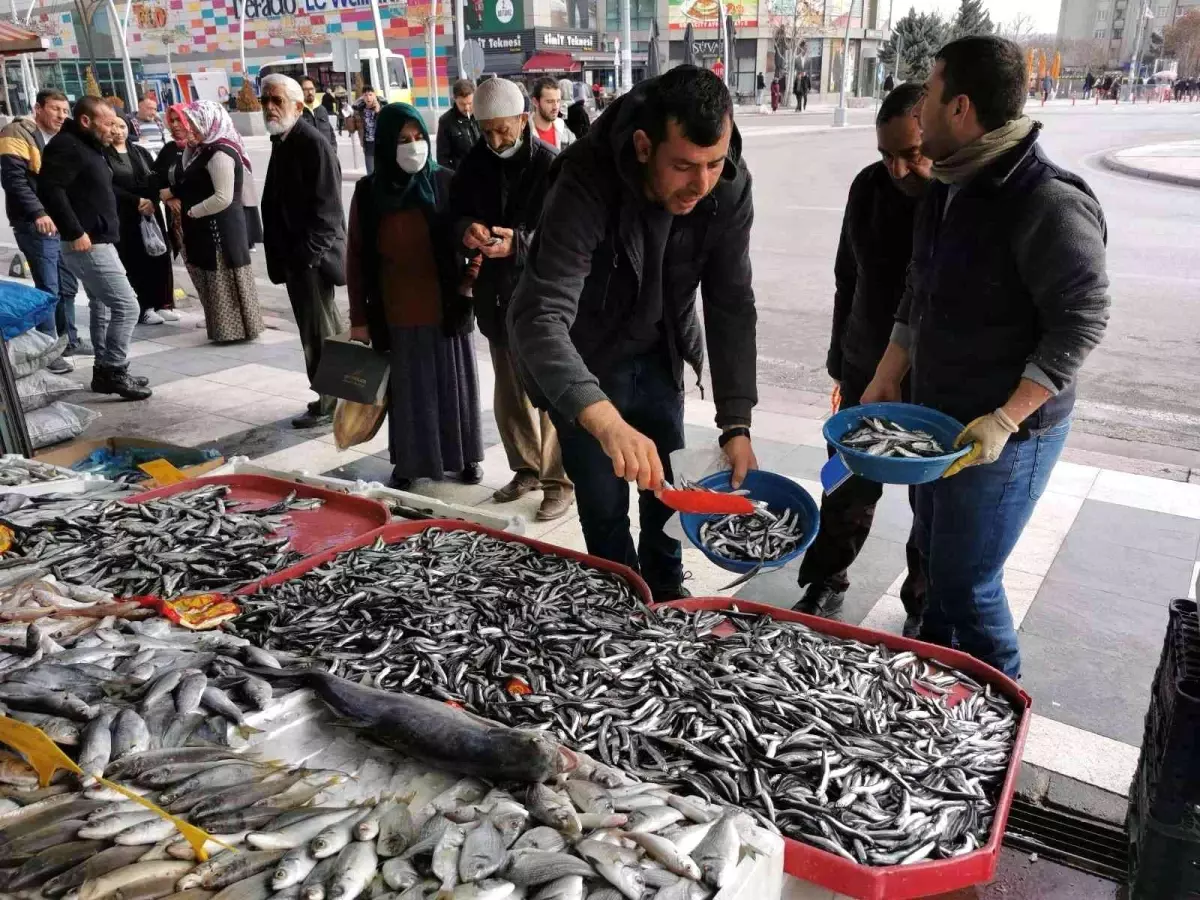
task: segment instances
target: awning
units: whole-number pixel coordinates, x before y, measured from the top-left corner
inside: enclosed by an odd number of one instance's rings
[[[568,53],[540,52],[535,54],[522,66],[522,72],[528,74],[543,74],[574,73],[581,72],[582,64]]]
[[[46,47],[41,37],[35,33],[19,27],[11,23],[0,21],[0,56],[18,55],[22,53],[44,51]]]

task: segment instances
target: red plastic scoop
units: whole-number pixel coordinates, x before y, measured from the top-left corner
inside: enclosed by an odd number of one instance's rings
[[[754,505],[747,497],[711,491],[664,489],[659,496],[662,502],[676,512],[706,515],[747,515],[754,513]]]

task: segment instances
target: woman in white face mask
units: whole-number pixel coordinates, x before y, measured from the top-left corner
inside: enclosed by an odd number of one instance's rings
[[[429,134],[418,110],[399,102],[385,107],[377,118],[375,172],[357,183],[349,216],[347,276],[353,337],[390,356],[389,447],[393,471],[391,484],[404,490],[417,478],[443,479],[448,472],[471,484],[481,481],[483,452],[478,381],[472,341],[473,322],[470,300],[459,295],[464,259],[457,250],[447,206],[452,172],[431,159]]]

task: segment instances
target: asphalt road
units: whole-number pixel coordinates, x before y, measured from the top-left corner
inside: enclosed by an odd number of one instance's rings
[[[1165,459],[1200,468],[1200,191],[1134,179],[1105,170],[1099,159],[1105,152],[1127,146],[1200,137],[1200,104],[1080,106],[1052,105],[1030,111],[1044,123],[1043,143],[1054,160],[1085,177],[1101,199],[1109,225],[1109,271],[1114,302],[1106,339],[1088,360],[1081,379],[1074,437],[1095,436],[1104,452]],[[824,370],[833,294],[832,268],[848,185],[859,169],[876,159],[871,110],[852,110],[849,128],[832,130],[830,110],[811,110],[803,115],[783,111],[773,116],[739,113],[745,154],[755,178],[756,217],[751,241],[759,321],[759,382],[781,391],[827,394],[830,383]],[[261,251],[254,261],[267,310],[291,318],[285,293],[268,285]],[[265,174],[268,145],[264,139],[251,139],[251,156],[260,179]],[[348,171],[354,164],[345,138],[339,152]],[[0,226],[0,247],[13,245],[10,228]],[[190,289],[184,270],[178,268],[178,283]],[[342,185],[348,210],[353,184]]]

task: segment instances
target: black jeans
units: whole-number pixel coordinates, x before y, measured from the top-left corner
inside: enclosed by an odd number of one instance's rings
[[[677,591],[683,580],[681,543],[665,535],[662,529],[673,513],[649,491],[639,492],[639,539],[636,552],[630,530],[628,484],[613,473],[612,463],[597,440],[581,427],[552,412],[552,418],[558,432],[564,466],[575,487],[575,495],[588,552],[640,571],[654,594]],[[672,372],[665,352],[642,355],[621,362],[599,380],[602,388],[628,424],[654,441],[668,480],[672,478],[668,454],[684,446],[683,412],[684,396]]]
[[[844,593],[850,584],[847,570],[853,563],[870,533],[876,505],[883,492],[883,484],[853,476],[832,494],[824,494],[821,501],[820,528],[817,536],[802,560],[798,581],[801,586],[822,583],[834,590]],[[915,538],[915,529],[911,529],[906,545],[907,574],[899,594],[908,615],[920,615],[924,607],[926,588],[925,569]],[[871,377],[846,367],[840,382],[842,395],[841,408],[845,409],[858,404]],[[910,486],[908,493],[910,507],[915,509],[915,490]],[[907,382],[903,392],[907,400]],[[831,457],[834,452],[831,447],[827,449]]]
[[[319,366],[324,339],[338,335],[342,328],[334,300],[335,286],[315,268],[310,267],[303,270],[294,270],[288,273],[286,287],[304,351],[307,373],[311,385]],[[315,403],[308,404],[313,413],[331,414],[336,406],[336,397],[321,395]]]

